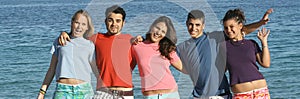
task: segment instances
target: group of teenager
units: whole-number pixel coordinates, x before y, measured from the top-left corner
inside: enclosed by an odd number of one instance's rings
[[[272,8],[268,10],[260,21],[245,25],[246,20],[243,11],[239,9],[228,10],[221,22],[225,31],[217,31],[209,33],[204,33],[205,23],[205,14],[200,10],[193,10],[188,13],[186,23],[187,30],[191,38],[179,44],[177,42],[176,31],[170,18],[166,16],[158,17],[151,25],[143,38],[139,36],[134,37],[129,34],[123,34],[121,31],[125,23],[126,14],[123,8],[117,5],[106,8],[105,16],[106,14],[105,22],[107,33],[94,33],[94,27],[90,16],[86,10],[78,10],[73,16],[71,22],[71,29],[70,33],[63,32],[54,42],[51,49],[52,57],[49,68],[39,92],[38,99],[43,99],[49,86],[55,74],[56,82],[56,87],[53,99],[134,99],[132,76],[132,72],[137,64],[141,81],[141,89],[144,99],[181,99],[178,91],[178,87],[170,69],[170,65],[174,67],[179,71],[189,75],[193,83],[192,97],[204,99],[208,98],[241,99],[269,99],[270,95],[268,90],[266,81],[261,73],[259,72],[257,63],[266,68],[270,67],[270,56],[267,39],[270,31],[264,28],[258,31],[257,36],[261,43],[261,49],[258,43],[253,40],[245,39],[245,35],[254,31],[269,21],[268,15],[272,12]],[[97,84],[95,93],[91,84],[91,73],[97,78]],[[231,82],[229,83],[225,74],[228,69]]]

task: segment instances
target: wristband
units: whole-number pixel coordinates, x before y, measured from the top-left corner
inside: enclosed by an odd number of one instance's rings
[[[262,46],[262,49],[267,47],[269,46]]]
[[[42,89],[40,89],[40,93],[44,95],[46,94],[46,91]]]

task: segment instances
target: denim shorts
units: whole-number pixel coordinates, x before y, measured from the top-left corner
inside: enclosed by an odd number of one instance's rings
[[[93,90],[92,87],[90,83],[85,82],[85,83],[74,85],[67,84],[57,83],[56,88],[53,99],[92,99],[94,92],[93,94]]]

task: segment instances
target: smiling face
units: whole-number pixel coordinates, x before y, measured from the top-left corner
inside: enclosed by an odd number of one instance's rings
[[[105,21],[107,30],[108,32],[108,34],[113,35],[117,35],[121,33],[121,30],[124,24],[125,23],[123,19],[123,15],[122,14],[118,14],[110,12]]]
[[[241,28],[242,30],[243,25],[242,23],[238,23],[235,19],[230,19],[228,20],[223,22],[224,30],[224,31],[228,38],[233,40],[235,41],[244,39],[243,38],[243,37],[241,33]]]
[[[157,43],[166,36],[167,31],[167,27],[165,23],[163,22],[158,22],[158,23],[152,26],[149,32],[150,32],[150,39],[153,43]]]
[[[200,37],[203,33],[203,28],[204,30],[205,25],[203,21],[203,19],[194,18],[190,18],[186,23],[187,28],[189,33],[192,38],[196,38]]]
[[[71,29],[73,38],[74,37],[83,37],[84,33],[88,30],[88,22],[87,18],[83,15],[81,14],[77,14],[75,18],[72,22]]]

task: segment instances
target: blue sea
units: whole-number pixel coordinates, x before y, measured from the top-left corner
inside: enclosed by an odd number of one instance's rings
[[[205,31],[209,32],[222,29],[220,22],[226,11],[230,9],[239,8],[244,9],[248,24],[260,20],[266,10],[270,8],[274,8],[274,12],[270,16],[270,21],[265,27],[272,30],[269,39],[269,46],[271,54],[271,68],[260,68],[260,70],[267,80],[272,99],[297,99],[300,95],[300,77],[299,73],[300,67],[300,27],[300,4],[299,0],[206,0],[115,0],[1,0],[0,4],[0,86],[0,99],[29,99],[36,98],[39,90],[49,66],[51,55],[49,52],[53,40],[59,35],[60,31],[69,31],[70,27],[70,21],[73,14],[80,9],[85,9],[89,11],[92,16],[96,31],[101,32],[106,32],[104,24],[104,12],[107,7],[116,4],[121,5],[127,11],[126,23],[122,31],[124,33],[129,33],[135,36],[144,34],[153,20],[160,15],[165,15],[171,17],[177,31],[179,43],[189,38],[185,25],[187,12],[193,9],[200,9],[204,11],[206,15],[206,24]],[[192,87],[191,81],[187,75],[181,74],[174,70],[173,72],[178,84],[181,97],[185,99],[191,95]],[[136,98],[140,99],[142,95],[140,91],[141,87],[137,69],[133,73],[133,79]],[[52,97],[56,83],[53,81],[46,95],[47,99]],[[256,37],[257,30],[253,33],[245,37],[259,41]]]

